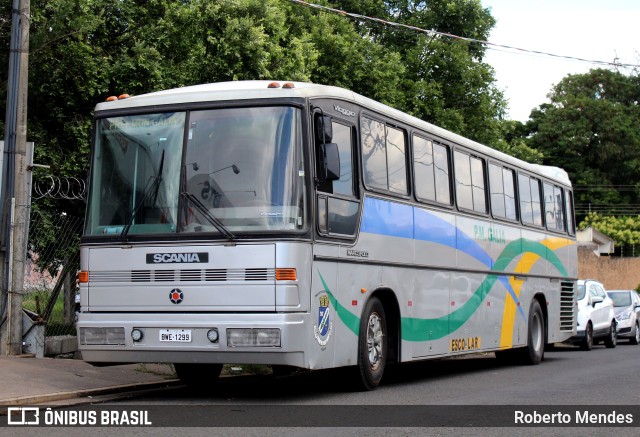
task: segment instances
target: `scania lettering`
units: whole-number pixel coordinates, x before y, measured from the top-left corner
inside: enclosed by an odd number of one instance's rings
[[[172,362],[181,380],[201,388],[215,380],[224,363],[283,365],[313,370],[351,366],[354,380],[364,389],[375,389],[389,364],[483,352],[535,365],[543,359],[545,344],[564,341],[575,334],[575,290],[577,262],[572,186],[566,172],[556,167],[530,164],[344,89],[307,83],[250,81],[199,85],[103,102],[95,107],[86,226],[81,242],[80,309],[77,326],[81,355],[90,363]]]

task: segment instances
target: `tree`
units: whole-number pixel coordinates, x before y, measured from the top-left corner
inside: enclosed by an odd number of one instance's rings
[[[589,209],[605,212],[615,210],[629,213],[640,212],[632,206],[640,204],[640,129],[637,124],[640,117],[640,77],[602,69],[595,69],[585,74],[569,75],[553,88],[549,96],[551,102],[541,105],[532,112],[528,127],[530,132],[529,145],[544,154],[544,163],[565,168],[576,187],[575,195],[578,218],[583,217]]]
[[[357,27],[360,34],[377,42],[399,54],[405,69],[401,84],[402,92],[398,99],[392,102],[385,102],[417,117],[498,149],[503,148],[501,121],[505,114],[506,103],[502,92],[496,87],[493,68],[482,61],[486,48],[481,44],[394,28],[370,22],[360,22]],[[495,21],[488,9],[483,8],[479,0],[434,0],[430,1],[390,0],[347,0],[339,3],[345,10],[417,27],[479,40],[487,40]]]
[[[482,62],[484,47],[478,44],[398,30],[306,8],[285,0],[226,0],[222,1],[122,0],[115,2],[100,0],[32,0],[28,124],[29,140],[36,142],[36,162],[49,165],[56,176],[85,178],[88,167],[92,112],[95,105],[109,95],[138,94],[193,84],[231,80],[258,79],[300,80],[345,87],[483,143],[516,153],[529,153],[521,142],[501,139],[510,128],[502,122],[505,104],[502,93],[495,87],[493,69]],[[495,22],[487,9],[483,9],[479,0],[433,0],[429,2],[402,0],[355,0],[339,2],[338,7],[422,27],[485,40]],[[84,203],[67,199],[48,199],[34,207],[51,214],[63,212],[80,217],[84,216]],[[0,10],[0,42],[8,47],[11,11],[8,1]],[[0,58],[0,111],[5,111],[6,93],[7,49]]]
[[[634,217],[630,216],[615,217],[613,216],[601,215],[597,213],[589,213],[579,227],[581,229],[591,226],[614,240],[616,244],[616,251],[626,256],[634,254],[636,256],[640,255],[635,249],[636,245],[640,250],[640,215]]]

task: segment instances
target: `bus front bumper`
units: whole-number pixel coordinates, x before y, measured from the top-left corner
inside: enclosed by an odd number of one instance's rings
[[[153,362],[176,363],[230,363],[284,365],[309,368],[308,357],[305,357],[305,347],[313,333],[311,317],[308,313],[260,313],[238,314],[210,313],[154,314],[132,313],[109,314],[105,313],[80,313],[77,325],[79,347],[83,360],[95,364]]]

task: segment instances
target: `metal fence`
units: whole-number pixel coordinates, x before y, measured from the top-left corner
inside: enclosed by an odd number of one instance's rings
[[[23,307],[34,322],[45,325],[45,336],[75,335],[77,291],[76,277],[79,266],[79,237],[83,224],[83,219],[62,213],[54,214],[45,214],[36,209],[32,209],[30,220],[27,257],[25,265]]]

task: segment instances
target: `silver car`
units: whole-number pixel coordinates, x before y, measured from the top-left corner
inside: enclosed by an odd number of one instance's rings
[[[614,304],[614,310],[617,323],[617,332],[619,338],[628,338],[631,343],[636,345],[640,343],[640,296],[633,290],[608,290],[607,294],[612,300]]]

